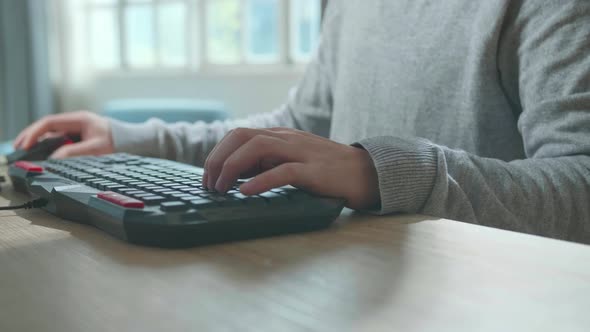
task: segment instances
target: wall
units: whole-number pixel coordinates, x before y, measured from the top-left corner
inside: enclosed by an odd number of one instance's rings
[[[87,89],[93,93],[87,98],[90,109],[100,111],[103,105],[110,100],[120,98],[188,98],[211,99],[222,101],[232,113],[234,117],[273,110],[284,102],[290,89],[296,84],[302,74],[302,70],[294,69],[277,73],[255,74],[233,73],[210,75],[167,75],[127,74],[104,76],[95,80]]]

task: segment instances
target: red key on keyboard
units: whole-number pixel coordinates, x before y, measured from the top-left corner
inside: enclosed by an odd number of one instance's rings
[[[43,173],[44,169],[40,166],[30,162],[26,161],[16,161],[13,165],[17,167],[25,170],[28,172],[39,173]]]
[[[136,208],[141,209],[145,207],[144,202],[130,197],[126,196],[110,191],[102,192],[96,194],[98,198],[105,200],[117,205],[127,208]]]

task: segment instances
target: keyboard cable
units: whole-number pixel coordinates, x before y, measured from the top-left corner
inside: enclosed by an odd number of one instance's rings
[[[49,201],[43,198],[39,198],[37,199],[33,200],[21,205],[10,206],[0,207],[0,211],[13,210],[24,209],[28,209],[41,208],[47,205]]]
[[[7,206],[0,207],[0,211],[16,210],[23,209],[28,209],[41,208],[47,205],[48,204],[48,200],[43,198],[37,198],[39,199],[32,200],[21,205]],[[0,176],[0,184],[1,184],[7,181],[6,180],[5,176],[1,175]]]

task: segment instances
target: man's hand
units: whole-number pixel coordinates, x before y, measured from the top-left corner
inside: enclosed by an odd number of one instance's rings
[[[379,202],[379,192],[377,174],[371,158],[365,150],[335,142],[306,132],[284,128],[262,129],[240,129],[230,131],[210,154],[205,163],[204,186],[222,192],[228,191],[238,178],[255,177],[240,187],[242,194],[255,195],[280,186],[291,185],[321,195],[346,199],[348,207],[355,209],[375,208]]]
[[[78,143],[63,146],[54,152],[51,158],[63,158],[84,155],[97,155],[113,153],[114,149],[108,120],[91,112],[81,111],[79,112],[65,113],[47,116],[25,128],[17,137],[14,143],[14,147],[20,149],[28,149],[34,145],[39,139],[49,135],[64,134],[79,135],[82,140]]]

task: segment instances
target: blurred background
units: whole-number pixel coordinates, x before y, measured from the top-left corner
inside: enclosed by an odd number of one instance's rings
[[[318,44],[323,4],[322,0],[0,0],[0,140],[9,140],[29,123],[46,114],[85,109],[128,120],[142,121],[146,116],[161,115],[168,120],[202,120],[209,121],[273,110],[284,101],[289,90],[298,81]]]

